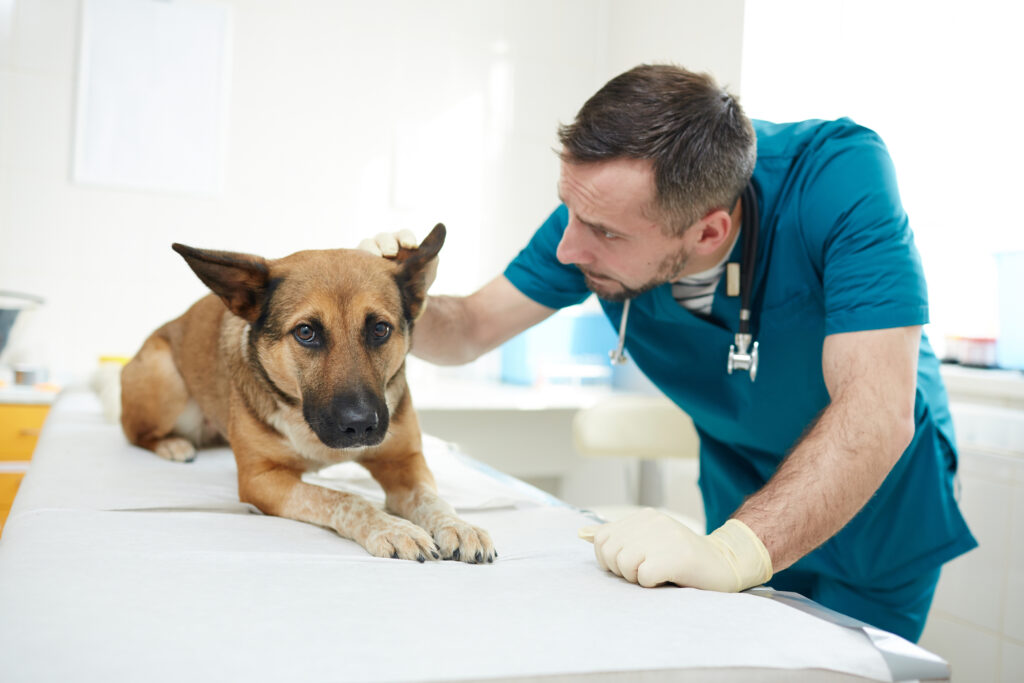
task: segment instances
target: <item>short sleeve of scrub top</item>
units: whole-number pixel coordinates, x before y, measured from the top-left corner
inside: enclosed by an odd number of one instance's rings
[[[559,263],[556,257],[557,248],[568,221],[568,209],[563,205],[557,208],[536,232],[528,244],[508,266],[504,272],[505,277],[520,291],[534,301],[550,308],[558,309],[580,303],[586,299],[590,293],[586,286],[582,273],[574,266]]]
[[[823,286],[826,335],[839,333],[925,324],[928,320],[927,290],[919,255],[914,245],[908,219],[901,203],[893,165],[885,145],[876,134],[865,128],[852,126],[825,141],[805,182],[809,190],[802,193],[799,206],[799,220],[808,251],[819,272]]]

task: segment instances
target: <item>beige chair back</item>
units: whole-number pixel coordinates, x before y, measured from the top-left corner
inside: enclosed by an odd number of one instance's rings
[[[689,416],[664,396],[622,394],[610,396],[587,408],[582,409],[574,416],[573,433],[576,448],[581,454],[592,456],[630,456],[645,459],[672,458],[697,458],[699,451],[699,437]]]

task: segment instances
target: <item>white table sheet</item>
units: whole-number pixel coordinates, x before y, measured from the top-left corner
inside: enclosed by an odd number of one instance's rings
[[[56,403],[0,541],[0,681],[320,681],[593,680],[894,680],[891,653],[884,655],[859,625],[842,626],[756,593],[729,595],[672,587],[641,589],[601,570],[575,531],[592,519],[527,485],[489,470],[437,440],[427,438],[427,455],[442,491],[466,519],[489,530],[501,555],[491,566],[446,562],[419,563],[376,558],[330,531],[294,521],[260,515],[238,501],[233,458],[227,448],[202,452],[192,464],[170,463],[126,443],[117,426],[103,422],[98,402],[90,394],[67,394]],[[906,658],[894,677],[941,678],[949,675],[942,659],[896,638]],[[345,465],[308,477],[317,483],[380,495],[361,468]]]

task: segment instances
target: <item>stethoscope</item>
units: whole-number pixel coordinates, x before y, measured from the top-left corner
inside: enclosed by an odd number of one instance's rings
[[[743,244],[740,264],[728,263],[726,271],[728,293],[734,296],[737,284],[741,303],[738,331],[735,335],[735,343],[730,345],[727,360],[727,373],[732,374],[734,369],[748,371],[751,382],[756,379],[758,364],[758,342],[753,340],[750,331],[750,302],[754,276],[758,243],[759,223],[758,207],[752,184],[748,183],[742,194],[742,217],[741,230],[743,234]],[[616,365],[624,364],[627,360],[624,350],[629,309],[632,300],[626,300],[624,304],[619,329],[619,336],[617,348],[609,352],[611,362]]]
[[[759,227],[760,227],[758,207],[752,184],[748,183],[742,195],[742,227],[743,237],[742,258],[739,271],[741,306],[738,331],[735,335],[735,343],[730,345],[727,361],[727,373],[731,375],[734,369],[747,370],[751,381],[755,381],[758,367],[758,342],[754,340],[751,347],[752,335],[749,328],[750,322],[750,302],[753,285],[757,252]]]

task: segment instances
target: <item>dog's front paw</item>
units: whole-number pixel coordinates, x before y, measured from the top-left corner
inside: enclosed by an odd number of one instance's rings
[[[190,462],[194,460],[196,456],[196,448],[191,442],[184,438],[180,437],[169,437],[163,439],[156,444],[154,448],[154,452],[165,459],[177,462]]]
[[[450,517],[441,521],[432,529],[433,537],[444,559],[449,559],[473,563],[492,563],[497,555],[492,540],[487,532],[456,517]]]
[[[440,559],[441,555],[429,533],[412,523],[399,518],[390,517],[375,524],[376,528],[370,531],[362,545],[371,554],[378,557],[387,557],[399,559],[416,560],[422,563],[429,559],[433,560]]]

